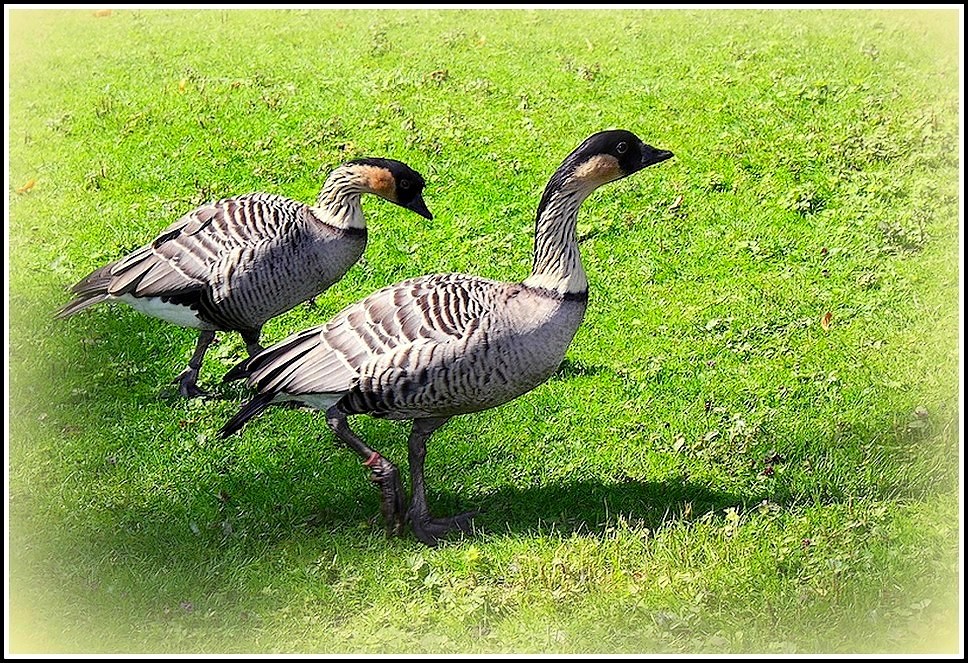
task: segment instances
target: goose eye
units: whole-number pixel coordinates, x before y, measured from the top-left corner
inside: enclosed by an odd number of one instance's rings
[[[401,179],[399,182],[399,186],[400,188],[405,190],[410,188],[411,184],[409,180],[407,179]]]
[[[627,152],[628,148],[628,144],[625,142],[619,142],[616,147],[616,151],[620,154],[624,154]]]

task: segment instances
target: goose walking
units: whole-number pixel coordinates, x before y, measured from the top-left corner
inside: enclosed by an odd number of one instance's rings
[[[259,340],[264,323],[321,293],[343,276],[363,254],[368,236],[360,201],[362,193],[372,193],[429,219],[433,218],[423,200],[424,178],[404,163],[390,159],[364,158],[343,163],[329,175],[314,206],[276,195],[257,193],[222,199],[189,212],[160,233],[153,241],[90,274],[71,288],[77,298],[57,311],[56,318],[66,318],[100,302],[120,301],[145,314],[182,326],[200,330],[197,346],[186,368],[176,378],[181,396],[194,397],[206,394],[196,384],[204,356],[217,331],[235,331],[241,334],[250,357],[262,350]]]
[[[466,530],[473,512],[447,518],[432,518],[425,499],[424,464],[427,439],[453,416],[493,408],[525,393],[547,380],[560,365],[586,311],[589,286],[581,263],[576,235],[577,212],[582,202],[597,187],[673,157],[671,152],[647,145],[629,131],[613,130],[593,134],[574,150],[551,177],[538,206],[532,273],[523,282],[507,283],[459,273],[437,274],[406,280],[377,291],[340,312],[327,323],[293,335],[236,366],[225,375],[225,381],[246,377],[257,392],[219,431],[226,438],[274,402],[298,401],[325,412],[328,425],[339,439],[358,454],[381,490],[381,509],[390,536],[400,534],[408,520],[419,540],[431,546],[452,529]],[[358,414],[413,421],[407,446],[413,498],[408,506],[397,468],[352,431],[346,418]]]

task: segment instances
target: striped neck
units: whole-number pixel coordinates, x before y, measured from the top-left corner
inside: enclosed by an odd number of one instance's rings
[[[317,218],[329,225],[342,229],[365,230],[366,226],[360,202],[361,194],[369,191],[365,174],[352,165],[343,165],[334,170],[327,179],[312,210]]]
[[[534,258],[532,273],[523,283],[529,287],[553,290],[565,296],[587,295],[588,281],[581,262],[576,234],[577,215],[580,205],[595,187],[571,178],[554,190],[546,192],[536,223]]]

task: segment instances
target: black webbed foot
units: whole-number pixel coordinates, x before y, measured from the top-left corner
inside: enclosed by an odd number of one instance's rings
[[[179,394],[183,397],[188,398],[209,397],[210,393],[198,387],[196,383],[198,372],[191,368],[186,368],[183,372],[178,375],[172,382],[178,385]]]
[[[471,511],[447,518],[432,518],[428,511],[421,512],[412,506],[407,515],[416,536],[422,542],[431,547],[435,547],[443,537],[455,530],[464,533],[469,533],[472,529],[472,519],[479,514],[479,511]]]

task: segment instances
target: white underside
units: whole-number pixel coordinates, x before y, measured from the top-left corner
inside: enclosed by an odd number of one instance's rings
[[[141,313],[184,327],[199,329],[210,329],[211,327],[200,319],[194,310],[186,306],[173,304],[169,302],[165,302],[159,297],[136,297],[126,294],[116,298],[116,299],[127,304]]]
[[[273,402],[299,401],[307,405],[312,408],[323,411],[327,410],[342,398],[343,393],[309,394],[302,394],[295,396],[281,392],[274,397]]]

